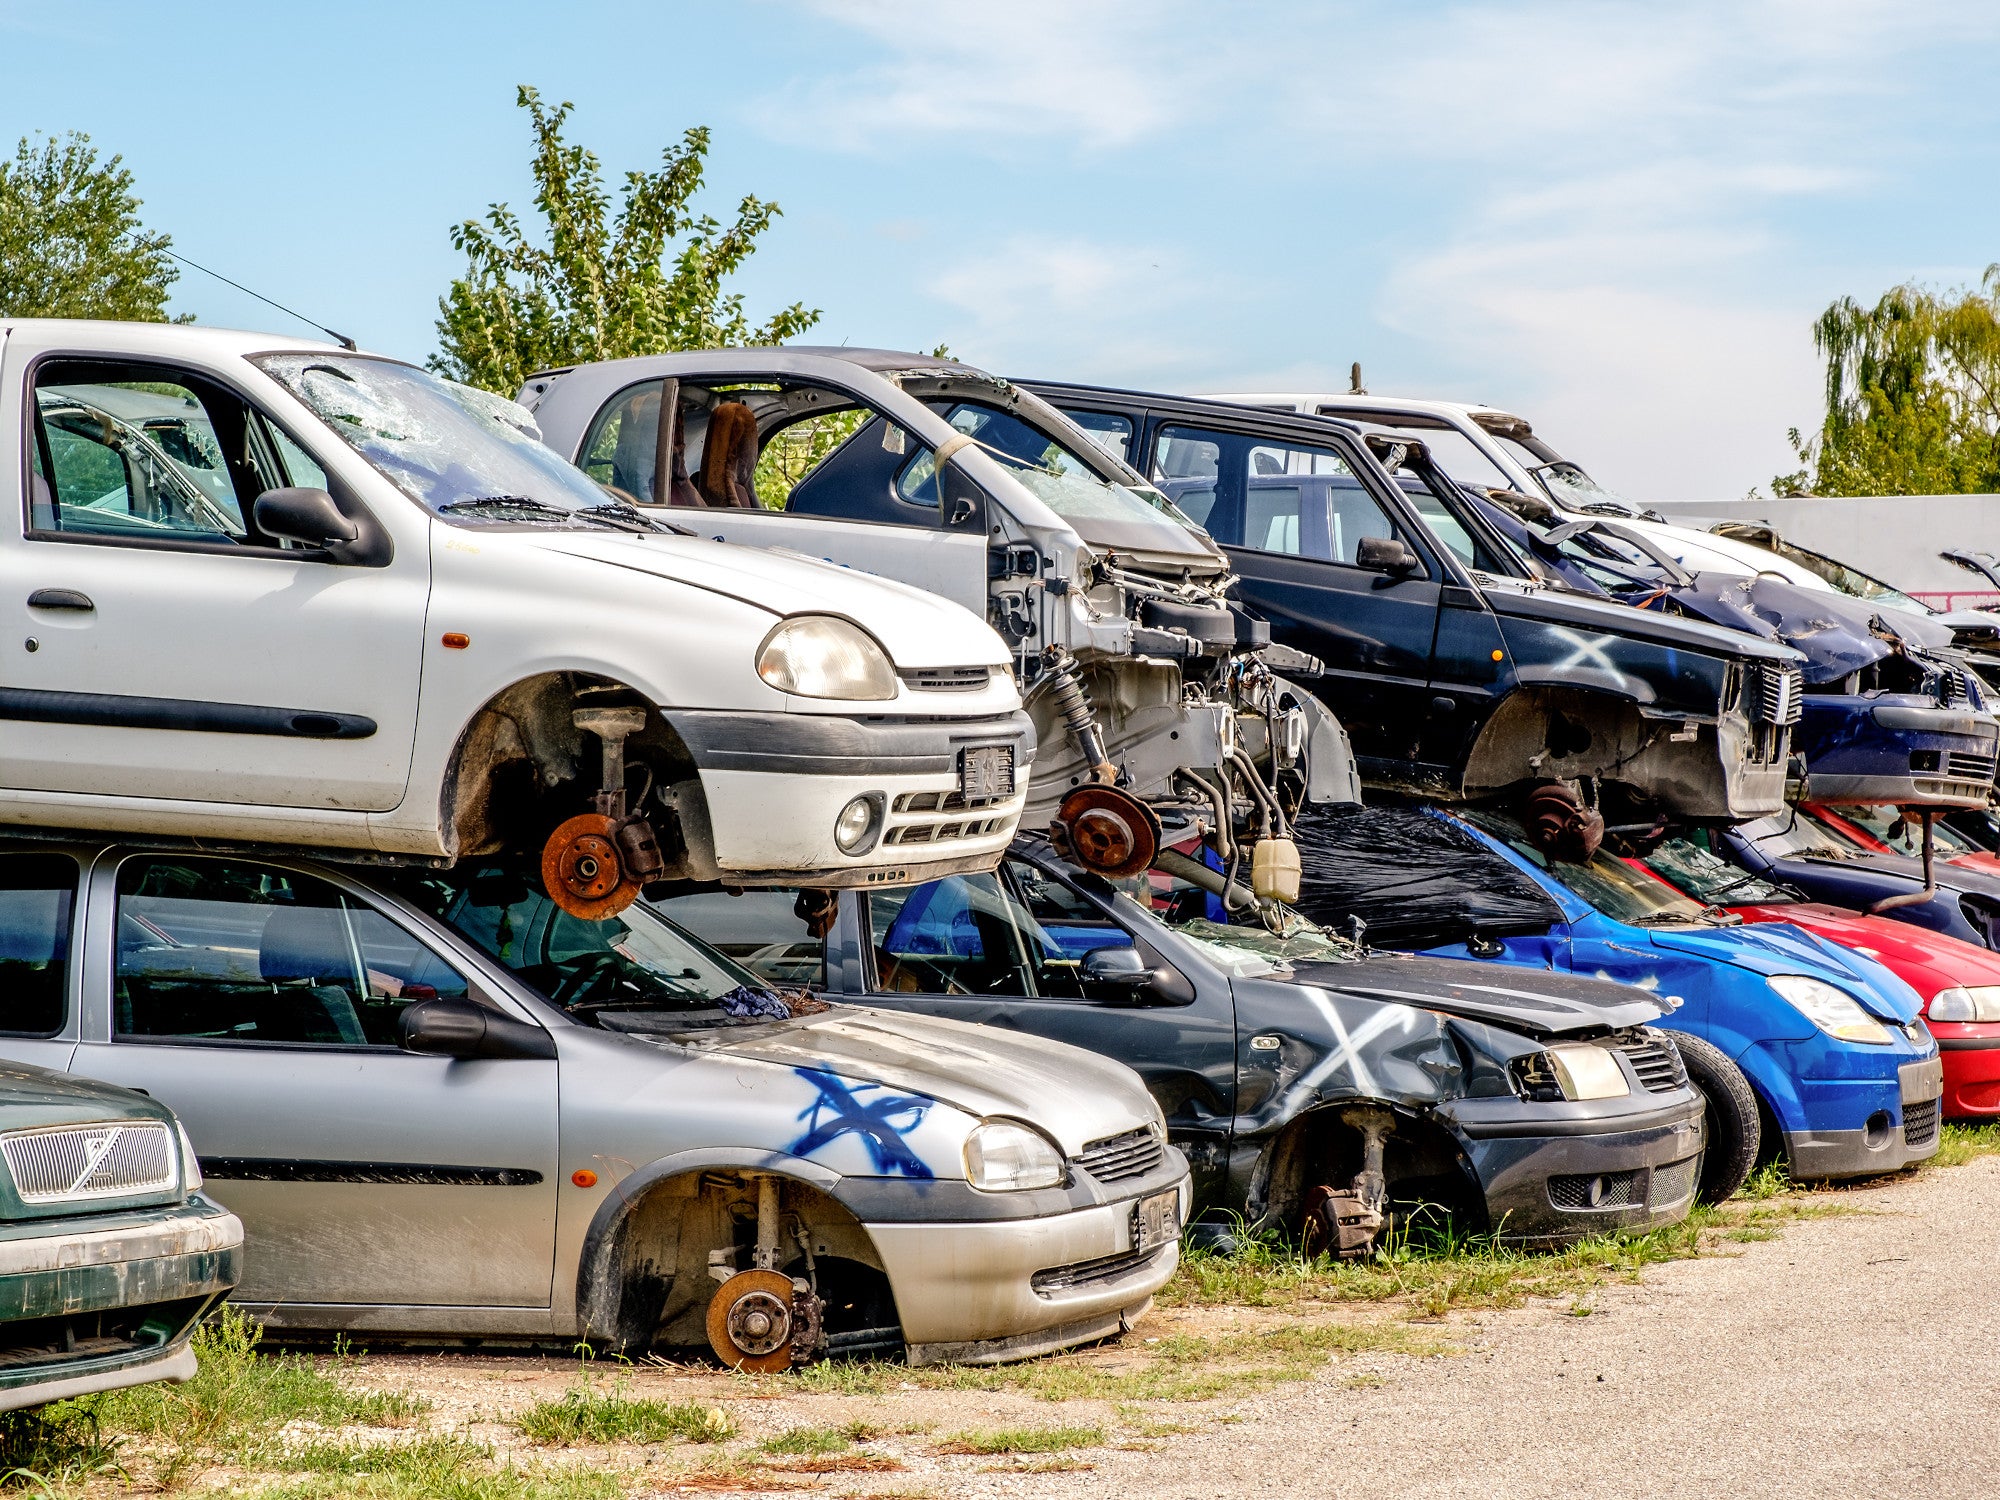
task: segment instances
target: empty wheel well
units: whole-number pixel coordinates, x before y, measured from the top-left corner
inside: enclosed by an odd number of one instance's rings
[[[614,679],[582,673],[549,673],[526,679],[495,696],[474,715],[461,735],[442,785],[442,810],[447,852],[456,858],[538,849],[551,830],[566,818],[584,810],[599,783],[600,764],[596,738],[577,728],[572,717],[581,708],[633,706],[647,710],[646,728],[626,741],[626,765],[645,770],[628,780],[636,812],[640,799],[651,798],[658,809],[701,802],[693,761],[673,727],[641,693]],[[705,806],[693,821],[705,825]]]
[[[712,1264],[733,1271],[751,1268],[756,1245],[759,1177],[776,1177],[779,1184],[779,1251],[777,1268],[792,1276],[816,1278],[828,1303],[828,1332],[850,1332],[881,1316],[896,1325],[895,1308],[881,1260],[864,1226],[838,1201],[811,1183],[782,1174],[731,1167],[689,1171],[662,1178],[625,1204],[610,1223],[592,1228],[579,1271],[578,1304],[581,1333],[618,1351],[642,1352],[653,1347],[692,1348],[706,1344],[705,1314],[719,1281],[709,1273]]]
[[[1358,1100],[1320,1106],[1297,1116],[1267,1147],[1252,1179],[1246,1216],[1253,1230],[1276,1230],[1289,1236],[1298,1232],[1307,1194],[1318,1185],[1346,1187],[1362,1168],[1364,1133],[1346,1117],[1350,1111],[1387,1110],[1395,1119],[1384,1148],[1384,1173],[1390,1205],[1405,1218],[1416,1204],[1433,1204],[1474,1225],[1485,1224],[1485,1200],[1476,1177],[1454,1138],[1442,1127],[1403,1107]]]

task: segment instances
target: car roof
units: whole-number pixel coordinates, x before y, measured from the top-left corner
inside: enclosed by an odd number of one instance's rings
[[[182,348],[216,354],[242,355],[288,351],[338,353],[349,352],[333,342],[255,331],[192,325],[106,320],[14,318],[0,317],[0,333],[17,333],[54,343],[73,336],[85,345],[86,354],[100,340],[112,346],[101,351],[104,358],[115,358],[122,353],[160,353]]]
[[[941,378],[991,379],[991,373],[953,358],[909,351],[841,346],[786,345],[778,346],[736,346],[696,351],[665,351],[613,361],[591,361],[592,366],[630,364],[659,359],[662,353],[721,371],[741,363],[743,356],[751,356],[771,373],[809,375],[829,364],[851,365],[878,374],[920,371]],[[575,363],[531,371],[528,380],[567,373],[579,367]]]
[[[1461,415],[1477,421],[1480,415],[1510,423],[1526,422],[1515,414],[1479,402],[1456,402],[1430,399],[1337,391],[1321,392],[1211,393],[1211,398],[1237,404],[1249,404],[1282,402],[1316,408],[1324,404],[1339,408],[1391,411],[1403,414],[1440,416]]]
[[[1275,430],[1294,432],[1302,437],[1322,433],[1331,426],[1353,435],[1365,425],[1344,419],[1275,408],[1254,408],[1212,397],[1186,396],[1088,384],[1023,378],[1012,382],[1036,393],[1060,409],[1067,397],[1097,397],[1143,404],[1150,410],[1193,416],[1267,420],[1277,424]]]

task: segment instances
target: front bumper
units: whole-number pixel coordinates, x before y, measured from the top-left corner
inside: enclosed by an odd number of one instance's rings
[[[1983,808],[1993,787],[2000,728],[1992,715],[1962,707],[1945,707],[1913,694],[1807,696],[1793,742],[1806,763],[1810,799],[1823,802]]]
[[[236,1216],[198,1196],[177,1207],[20,1222],[0,1233],[0,1411],[158,1380],[185,1380],[195,1372],[195,1358],[188,1341],[196,1324],[238,1281],[243,1228]]]
[[[1799,1081],[1813,1121],[1837,1119],[1859,1122],[1826,1128],[1816,1123],[1804,1128],[1783,1130],[1792,1176],[1800,1180],[1824,1180],[1893,1172],[1935,1154],[1939,1146],[1941,1097],[1944,1089],[1941,1053],[1915,1058],[1892,1054],[1883,1060],[1896,1064],[1893,1075],[1885,1079],[1834,1079],[1805,1077]]]
[[[1139,1255],[1132,1248],[1133,1213],[1140,1199],[1163,1189],[1151,1180],[1129,1196],[1049,1216],[978,1221],[870,1223],[866,1226],[891,1282],[910,1364],[990,1364],[1022,1359],[1114,1335],[1130,1327],[1178,1266],[1178,1240]],[[1166,1187],[1178,1193],[1180,1221],[1186,1223],[1193,1196],[1185,1162]]]
[[[1493,1231],[1502,1240],[1538,1244],[1558,1243],[1613,1229],[1651,1229],[1680,1221],[1692,1205],[1705,1143],[1702,1099],[1693,1089],[1684,1087],[1666,1093],[1585,1104],[1540,1105],[1509,1098],[1467,1099],[1446,1104],[1438,1113],[1451,1125],[1482,1186]]]
[[[1939,1047],[1943,1074],[1942,1114],[1948,1119],[2000,1119],[2000,1023],[1953,1023],[1932,1021],[1928,1025]]]
[[[1025,711],[957,720],[689,710],[665,712],[697,766],[719,878],[750,885],[865,886],[914,883],[961,871],[991,869],[1008,846],[1020,821],[1036,748],[1035,732]],[[961,795],[960,766],[965,750],[1001,748],[1013,757],[1013,794],[968,804]],[[873,843],[853,855],[840,851],[832,835],[841,810],[856,797],[872,798],[879,810]]]

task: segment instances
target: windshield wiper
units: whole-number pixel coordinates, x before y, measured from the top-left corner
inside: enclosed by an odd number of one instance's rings
[[[573,514],[586,519],[633,532],[652,532],[674,529],[665,523],[656,522],[635,506],[625,502],[613,500],[578,508]]]
[[[499,510],[522,512],[535,517],[546,516],[559,519],[567,519],[574,513],[567,508],[551,505],[528,496],[510,495],[490,495],[446,502],[436,507],[439,514]]]

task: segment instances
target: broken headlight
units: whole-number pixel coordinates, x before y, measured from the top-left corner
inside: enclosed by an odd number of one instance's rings
[[[175,1125],[179,1143],[183,1192],[190,1195],[202,1189],[204,1181],[195,1150],[184,1126],[176,1120]]]
[[[1515,1059],[1511,1068],[1518,1093],[1532,1102],[1581,1101],[1627,1097],[1631,1087],[1612,1050],[1591,1043],[1566,1043],[1553,1046],[1544,1051]]]
[[[1927,1007],[1927,1015],[1931,1021],[1968,1023],[2000,1021],[2000,986],[1949,987],[1938,992]]]
[[[1055,1187],[1063,1184],[1067,1172],[1062,1154],[1048,1139],[1028,1126],[1005,1120],[988,1120],[975,1127],[966,1140],[963,1153],[968,1181],[974,1188],[990,1192]]]
[[[758,675],[774,688],[797,696],[847,700],[886,700],[896,697],[898,684],[894,667],[884,649],[864,630],[849,621],[831,616],[806,615],[784,619],[766,636],[755,661]]]
[[[1834,1038],[1864,1044],[1889,1044],[1892,1039],[1886,1028],[1870,1015],[1847,993],[1824,981],[1801,975],[1779,975],[1766,978],[1768,986],[1825,1034]]]

